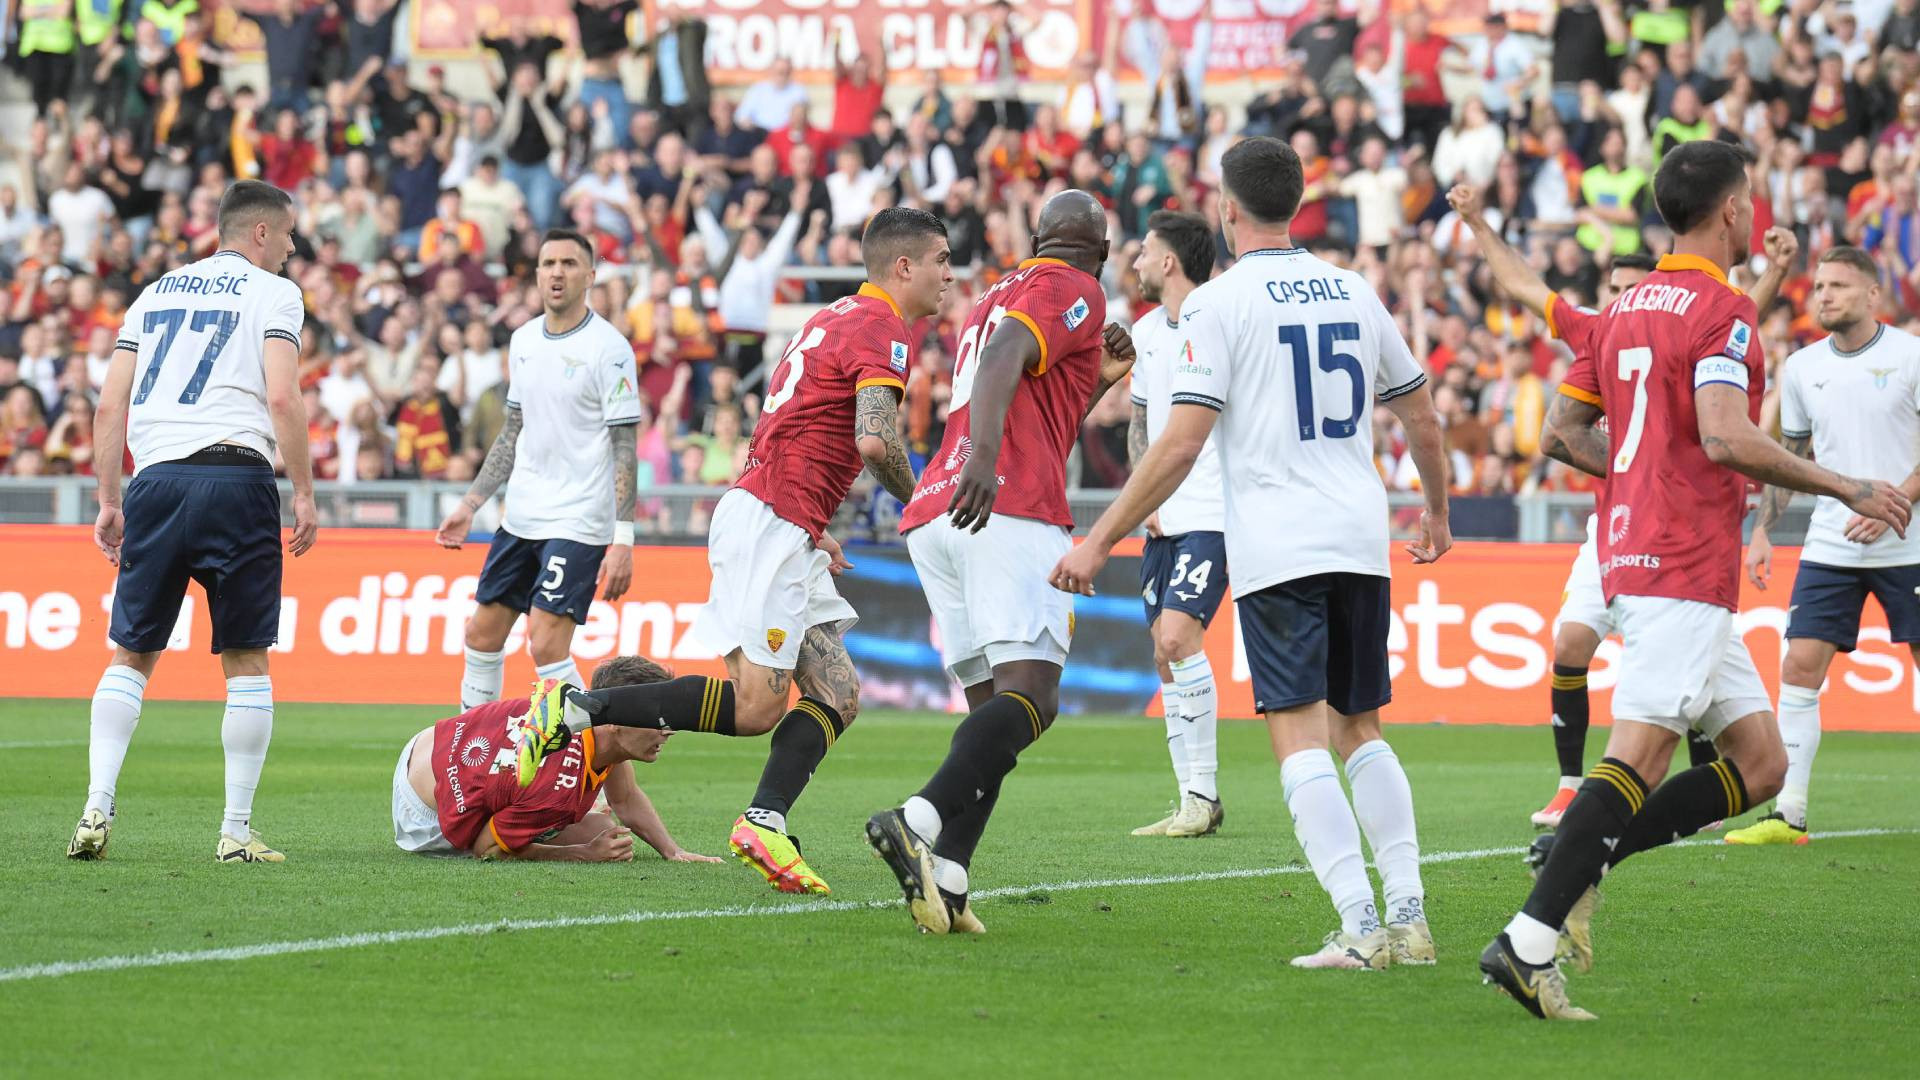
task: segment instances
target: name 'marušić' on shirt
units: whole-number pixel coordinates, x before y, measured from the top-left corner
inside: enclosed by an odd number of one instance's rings
[[[150,286],[151,294],[158,295],[180,293],[194,295],[228,295],[241,296],[247,280],[247,275],[223,274],[211,277],[181,272],[176,272],[164,276]]]

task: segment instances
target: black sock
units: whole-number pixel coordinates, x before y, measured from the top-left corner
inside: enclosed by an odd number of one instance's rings
[[[944,822],[938,839],[932,850],[936,856],[959,864],[964,868],[970,867],[971,860],[994,808],[1001,788],[1001,782],[996,782],[980,799],[968,805],[958,817]]]
[[[568,701],[588,714],[590,724],[716,733],[729,736],[735,735],[734,710],[734,687],[729,680],[698,676],[686,676],[667,681],[570,692]]]
[[[773,730],[768,758],[750,808],[786,814],[802,792],[826,754],[845,727],[841,714],[824,702],[803,695]]]
[[[1561,777],[1574,777],[1583,775],[1584,748],[1590,721],[1587,668],[1562,665],[1555,663],[1553,669],[1550,697],[1553,717],[1552,732]]]
[[[1562,927],[1569,910],[1589,886],[1597,882],[1611,852],[1623,843],[1631,823],[1647,799],[1647,787],[1634,770],[1621,761],[1605,757],[1587,778],[1564,814],[1550,855],[1522,909],[1524,913],[1549,927]]]
[[[1735,817],[1747,810],[1747,794],[1742,777],[1732,761],[1718,760],[1671,776],[1650,795],[1608,860],[1608,866],[1616,865],[1630,855],[1692,835],[1711,822]]]
[[[1697,731],[1690,731],[1688,738],[1688,749],[1691,767],[1699,767],[1719,760],[1720,756],[1712,740],[1706,737]]]
[[[957,820],[968,808],[982,800],[1016,766],[1018,754],[1038,738],[1050,723],[1027,696],[1014,691],[1002,691],[970,713],[955,731],[947,757],[919,795],[933,804],[943,823]]]

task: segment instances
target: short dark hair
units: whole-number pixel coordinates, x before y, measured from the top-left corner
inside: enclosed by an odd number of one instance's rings
[[[1700,140],[1681,144],[1668,151],[1658,168],[1654,181],[1655,204],[1664,222],[1677,235],[1689,233],[1707,221],[1733,191],[1746,181],[1746,167],[1756,159],[1744,146],[1713,140]]]
[[[230,185],[224,194],[219,205],[217,219],[217,233],[223,238],[231,236],[250,228],[269,212],[279,211],[292,212],[292,198],[288,193],[267,182],[255,180],[240,180]]]
[[[614,687],[667,681],[673,677],[668,669],[647,657],[636,655],[616,655],[602,662],[594,669],[590,689],[596,690]]]
[[[583,234],[575,230],[557,227],[547,229],[541,239],[541,247],[551,242],[570,242],[579,246],[585,253],[590,267],[595,261],[595,252],[591,241]]]
[[[1246,138],[1226,151],[1220,162],[1223,185],[1245,213],[1261,224],[1279,224],[1290,222],[1297,212],[1304,188],[1303,168],[1297,153],[1284,141],[1266,136]]]
[[[1822,254],[1818,262],[1822,265],[1833,263],[1843,264],[1878,282],[1880,275],[1880,270],[1873,258],[1860,248],[1847,245],[1839,245],[1831,248]]]
[[[948,235],[944,222],[930,212],[908,207],[889,207],[876,212],[866,225],[861,238],[861,246],[863,261],[870,277],[878,277],[893,260],[904,254],[916,256],[936,238],[946,239]]]
[[[1195,284],[1205,283],[1211,277],[1216,251],[1213,230],[1201,215],[1188,212],[1161,210],[1153,213],[1148,220],[1148,230],[1159,237],[1161,242],[1174,253],[1184,276]]]
[[[1637,270],[1647,272],[1651,272],[1657,268],[1657,258],[1649,253],[1641,252],[1616,254],[1612,259],[1609,265],[1609,270],[1616,269]]]

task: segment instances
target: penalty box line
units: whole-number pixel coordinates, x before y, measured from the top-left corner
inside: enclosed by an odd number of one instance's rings
[[[0,984],[76,975],[172,967],[198,963],[238,961],[501,933],[696,920],[785,916],[893,908],[902,903],[897,899],[754,905],[671,911],[646,911],[533,919],[509,919],[435,927],[367,932],[207,949],[151,952],[0,968]],[[1036,893],[1158,886],[1311,874],[1309,866],[1289,865],[1167,875],[1123,877],[1037,883],[980,890],[970,894],[975,899],[1015,897]],[[1525,854],[1526,845],[1430,853],[1420,860],[1425,866]],[[1813,833],[1816,838],[1824,840],[1920,834],[1920,829],[1869,828]],[[1690,839],[1671,846],[1700,847],[1719,842]]]

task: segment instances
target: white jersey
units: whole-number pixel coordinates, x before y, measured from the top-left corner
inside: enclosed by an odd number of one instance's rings
[[[1165,429],[1172,406],[1171,374],[1184,339],[1180,329],[1168,321],[1164,308],[1156,308],[1134,323],[1130,333],[1137,359],[1132,369],[1131,402],[1146,409],[1146,431],[1149,441],[1156,440]],[[1163,535],[1172,536],[1201,531],[1221,532],[1225,530],[1225,498],[1215,437],[1209,436],[1185,481],[1158,509]]]
[[[1791,354],[1781,376],[1780,421],[1784,436],[1810,438],[1814,458],[1824,467],[1849,476],[1900,484],[1920,463],[1920,338],[1884,325],[1867,345],[1852,354],[1839,351],[1831,337]],[[1920,563],[1920,530],[1911,531],[1904,541],[1890,530],[1869,546],[1848,542],[1843,529],[1853,513],[1837,499],[1818,497],[1802,553],[1803,561],[1838,567],[1885,567]]]
[[[1388,312],[1360,274],[1335,267],[1297,248],[1248,251],[1229,269],[1196,289],[1182,305],[1183,352],[1172,369],[1172,403],[1205,405],[1221,411],[1215,435],[1226,484],[1226,549],[1238,595],[1315,574],[1340,571],[1388,577],[1389,515],[1385,487],[1374,462],[1370,404],[1416,390],[1427,380]]]
[[[137,468],[181,459],[218,442],[238,443],[271,458],[276,442],[268,408],[263,349],[268,338],[286,339],[297,351],[305,315],[302,292],[294,282],[259,268],[238,252],[226,250],[164,275],[146,287],[128,309],[118,335],[117,348],[137,353],[128,417],[128,446]]]
[[[557,336],[546,331],[544,314],[517,328],[509,344],[510,383],[505,403],[522,412],[523,424],[516,443],[514,465],[505,496],[504,530],[524,539],[564,539],[596,546],[613,542],[615,525],[611,428],[638,423],[641,413],[635,358],[631,345],[611,324],[590,310],[582,324]]]

